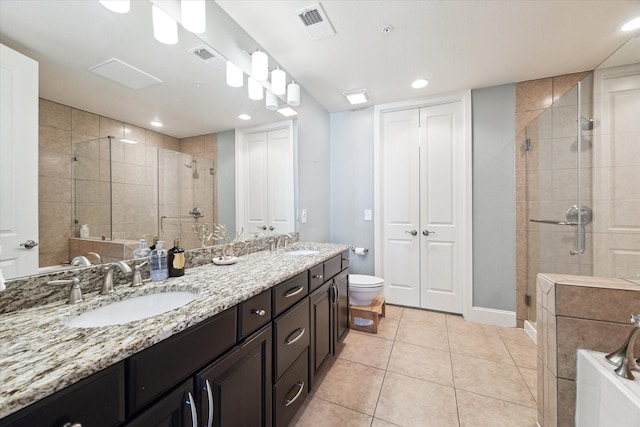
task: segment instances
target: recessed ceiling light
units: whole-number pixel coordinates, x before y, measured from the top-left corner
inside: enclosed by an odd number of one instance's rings
[[[354,105],[364,103],[368,101],[369,97],[367,89],[356,90],[347,92],[343,92],[343,94],[347,99],[350,104]]]
[[[120,141],[125,143],[132,144],[136,144],[139,142],[137,141],[136,141],[128,139],[120,139]]]
[[[426,87],[429,83],[428,80],[422,79],[418,79],[414,81],[411,83],[412,88],[418,89]]]
[[[637,17],[633,18],[632,18],[626,21],[621,25],[620,30],[623,31],[627,32],[629,31],[633,31],[640,28],[640,16]]]
[[[291,108],[289,107],[285,107],[277,110],[279,113],[286,117],[294,116],[297,115],[297,112]]]
[[[151,121],[150,124],[155,127],[161,127],[164,125],[161,122],[157,121]]]
[[[250,120],[251,118],[251,116],[247,114],[240,114],[238,117],[239,119],[244,120]]]

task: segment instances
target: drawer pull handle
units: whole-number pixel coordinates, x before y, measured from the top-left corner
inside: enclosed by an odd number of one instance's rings
[[[190,407],[192,421],[192,425],[193,427],[197,427],[198,425],[198,420],[195,403],[191,392],[188,392],[188,399],[185,403],[189,405]]]
[[[286,292],[284,296],[287,298],[294,296],[302,292],[304,288],[305,287],[300,286],[296,288],[294,288]]]
[[[284,401],[285,407],[287,407],[294,403],[295,401],[300,395],[304,389],[305,384],[303,383],[305,382],[297,382],[292,388],[287,395],[288,395],[292,392],[295,387],[299,388],[295,395],[292,399],[285,399]]]
[[[69,422],[66,423],[62,426],[65,427],[82,427],[82,424],[78,422],[73,422],[75,423]]]
[[[263,309],[253,309],[251,312],[251,314],[255,314],[259,316],[264,316],[266,313],[267,312]]]
[[[300,339],[304,334],[306,329],[303,327],[297,329],[290,334],[285,341],[286,345],[288,346],[294,343]],[[295,333],[295,337],[291,338]]]
[[[312,278],[314,279],[318,279],[322,280],[323,279],[323,275],[313,275]]]

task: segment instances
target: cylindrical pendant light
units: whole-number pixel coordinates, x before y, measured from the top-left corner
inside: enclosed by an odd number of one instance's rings
[[[268,56],[264,52],[257,50],[251,55],[252,61],[252,77],[258,81],[264,81],[268,80]]]
[[[130,0],[99,0],[102,5],[108,9],[114,12],[123,14],[129,12],[130,8]]]
[[[271,72],[271,88],[272,92],[276,95],[284,95],[286,92],[286,73],[282,69],[277,68]]]
[[[244,74],[241,68],[240,68],[230,61],[227,61],[226,66],[226,81],[229,86],[234,87],[242,87],[244,80]]]
[[[255,100],[262,100],[264,95],[263,94],[263,86],[257,81],[252,77],[248,77],[248,94],[250,99]]]
[[[193,33],[201,34],[205,32],[206,28],[205,0],[181,0],[181,21],[184,28]]]
[[[276,95],[271,91],[270,90],[266,90],[265,103],[266,108],[269,110],[276,110],[278,107],[278,99]]]
[[[152,14],[154,37],[162,43],[171,45],[178,43],[178,35],[177,22],[162,10],[155,5],[152,5]]]
[[[294,81],[292,81],[287,87],[287,103],[291,106],[299,106],[300,104],[300,86]]]

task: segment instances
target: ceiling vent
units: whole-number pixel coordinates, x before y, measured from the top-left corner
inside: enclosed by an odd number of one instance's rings
[[[319,2],[315,4],[300,10],[296,12],[297,15],[312,39],[316,40],[332,36],[336,34],[336,32]]]
[[[208,47],[201,46],[193,48],[188,51],[193,54],[198,58],[203,61],[212,68],[216,69],[220,69],[226,66],[226,61],[219,54]]]
[[[130,88],[136,90],[162,83],[161,80],[130,65],[115,58],[109,60],[88,69],[90,71],[103,77]]]

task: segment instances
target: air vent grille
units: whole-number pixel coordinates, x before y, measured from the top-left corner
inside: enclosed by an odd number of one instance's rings
[[[202,60],[207,60],[213,58],[214,58],[215,55],[203,48],[197,48],[192,52]]]
[[[200,46],[187,50],[198,58],[203,61],[210,67],[214,69],[220,69],[224,67],[226,63],[222,56],[209,47],[207,46]]]
[[[296,13],[310,37],[315,40],[335,35],[336,32],[323,9],[319,2],[297,11]]]
[[[317,9],[311,9],[313,10],[308,10],[298,15],[301,20],[305,26],[308,26],[320,23],[324,21],[320,13]]]

